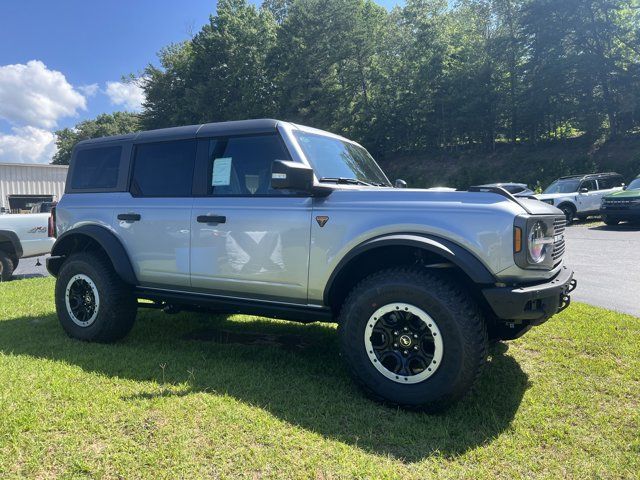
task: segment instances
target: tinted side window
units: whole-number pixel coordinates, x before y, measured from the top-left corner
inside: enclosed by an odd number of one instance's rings
[[[114,188],[117,184],[122,147],[118,146],[108,147],[83,149],[78,152],[74,161],[73,174],[71,181],[71,187],[74,189],[101,189]]]
[[[184,197],[191,196],[196,150],[196,140],[182,140],[178,141],[144,144],[136,145],[135,150],[133,173],[131,184],[131,193],[135,196],[164,197]]]
[[[610,189],[614,187],[614,179],[612,178],[600,178],[602,179],[598,179],[598,188],[599,190]]]
[[[289,192],[271,189],[271,168],[274,160],[290,160],[290,156],[284,144],[278,135],[258,135],[249,136],[212,139],[209,144],[209,162],[208,166],[209,194],[218,195],[283,195]]]
[[[623,182],[623,177],[614,176],[612,177],[603,178],[598,180],[598,185],[600,190],[606,189],[610,189],[622,186]]]
[[[585,180],[581,183],[580,187],[581,189],[584,188],[588,189],[588,191],[592,191],[596,190],[596,184],[595,180]]]

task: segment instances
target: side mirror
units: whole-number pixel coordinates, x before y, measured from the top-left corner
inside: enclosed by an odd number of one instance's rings
[[[625,190],[627,190],[628,186],[627,185],[623,183],[622,185],[622,189]]]
[[[579,191],[579,193],[587,193],[590,191],[586,188],[580,188]]]
[[[401,179],[396,179],[394,183],[395,188],[407,188],[407,182]]]
[[[288,189],[298,191],[311,192],[313,188],[314,174],[311,168],[303,164],[291,161],[275,160],[272,165],[271,182],[272,189]]]

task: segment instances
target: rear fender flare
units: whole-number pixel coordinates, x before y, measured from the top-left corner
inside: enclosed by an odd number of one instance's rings
[[[52,248],[51,257],[47,263],[47,270],[54,276],[56,276],[63,262],[65,257],[74,252],[74,248],[78,242],[84,239],[91,239],[96,243],[104,250],[111,262],[117,275],[126,283],[137,286],[138,282],[131,261],[124,247],[119,239],[114,234],[104,227],[96,225],[85,225],[66,232],[59,237]]]
[[[11,243],[15,254],[17,258],[21,258],[23,254],[23,249],[20,241],[17,235],[14,231],[6,230],[0,230],[0,243],[7,242]]]

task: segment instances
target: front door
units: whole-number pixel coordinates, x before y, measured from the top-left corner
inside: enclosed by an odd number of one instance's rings
[[[161,287],[190,287],[189,252],[191,236],[192,187],[196,150],[196,140],[179,140],[156,143],[146,143],[135,146],[130,192],[119,195],[114,206],[114,231],[120,236],[130,258],[138,280],[142,285]]]
[[[580,190],[585,189],[588,191],[582,192],[579,191],[577,200],[578,206],[578,213],[583,212],[591,212],[599,210],[601,201],[601,196],[597,190],[596,180],[583,180],[580,186]]]
[[[307,303],[307,289],[312,198],[270,188],[271,166],[274,160],[286,160],[290,158],[285,146],[277,134],[210,139],[207,145],[207,194],[194,199],[191,221],[191,283],[193,288],[200,292],[245,298]]]

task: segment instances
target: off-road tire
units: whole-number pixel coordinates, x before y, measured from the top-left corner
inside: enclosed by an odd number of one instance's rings
[[[4,251],[0,250],[0,281],[9,281],[12,277],[15,267],[14,263],[11,256]]]
[[[107,343],[116,341],[126,336],[133,326],[136,317],[137,307],[137,301],[130,286],[124,283],[117,275],[108,259],[99,254],[82,252],[71,255],[63,264],[57,277],[55,292],[56,309],[61,326],[70,337],[85,341]],[[84,275],[92,281],[98,293],[99,303],[97,310],[97,315],[89,326],[79,326],[73,319],[67,307],[66,292],[69,284],[76,275]]]
[[[418,268],[400,267],[381,271],[373,274],[362,281],[351,291],[343,305],[339,317],[339,332],[341,352],[351,376],[373,400],[408,409],[435,412],[445,409],[472,389],[480,375],[488,355],[488,341],[486,324],[478,307],[466,290],[442,275],[428,272]],[[363,338],[369,319],[380,306],[396,302],[402,302],[413,305],[427,313],[436,323],[441,333],[444,353],[440,365],[432,375],[419,383],[405,384],[392,381],[377,370],[370,359]]]

